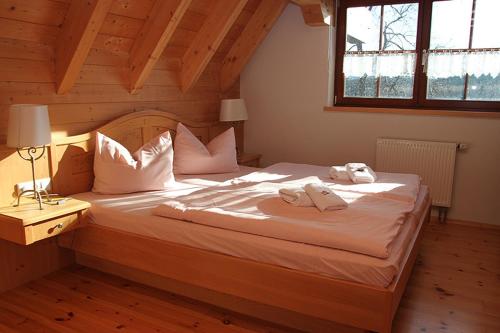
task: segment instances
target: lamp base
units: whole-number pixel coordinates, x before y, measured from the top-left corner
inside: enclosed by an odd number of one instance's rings
[[[33,190],[31,189],[23,191],[17,195],[17,203],[13,206],[16,207],[20,205],[20,201],[22,196],[27,193],[33,193],[33,199],[37,200],[39,207],[40,210],[43,210],[42,202],[42,195],[46,195],[47,201],[51,201],[50,197],[47,191],[42,189],[43,190]]]
[[[41,210],[43,209],[42,204],[42,193],[46,195],[49,202],[50,198],[47,191],[43,189],[38,190],[36,187],[35,175],[35,171],[34,164],[35,160],[40,159],[44,155],[45,151],[45,144],[42,148],[41,152],[37,157],[38,147],[30,147],[26,149],[28,156],[23,156],[22,149],[17,147],[17,152],[20,157],[25,160],[30,162],[31,166],[32,179],[33,183],[33,188],[28,190],[23,191],[17,195],[17,204],[13,205],[15,207],[19,206],[21,197],[26,193],[33,193],[33,199],[37,200],[39,205],[39,209]]]

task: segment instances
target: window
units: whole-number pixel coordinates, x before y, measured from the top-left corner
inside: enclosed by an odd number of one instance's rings
[[[336,56],[336,72],[335,93],[335,105],[430,108],[461,109],[488,111],[500,111],[500,18],[500,0],[494,0],[377,0],[340,0],[337,35]]]

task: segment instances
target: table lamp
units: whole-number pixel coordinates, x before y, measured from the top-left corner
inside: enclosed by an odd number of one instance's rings
[[[235,122],[247,120],[248,116],[246,107],[245,103],[243,99],[223,99],[221,102],[221,107],[219,119],[222,122]]]
[[[43,156],[45,152],[45,146],[51,142],[51,133],[47,105],[21,104],[10,105],[9,114],[9,119],[7,139],[7,147],[17,148],[17,152],[21,158],[31,163],[31,167],[33,184],[33,189],[25,190],[18,194],[16,207],[19,205],[21,197],[27,193],[33,193],[33,199],[37,200],[40,209],[43,209],[42,204],[42,193],[49,199],[48,193],[43,189],[37,189],[36,184],[34,162]]]
[[[221,108],[219,118],[220,122],[232,122],[233,127],[237,128],[236,127],[240,121],[244,121],[248,119],[247,109],[245,103],[243,99],[223,99],[221,102]],[[237,155],[240,156],[240,152],[237,146]]]

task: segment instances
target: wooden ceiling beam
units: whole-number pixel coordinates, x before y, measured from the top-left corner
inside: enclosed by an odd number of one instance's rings
[[[135,93],[143,87],[144,83],[149,76],[154,66],[170,40],[179,23],[190,5],[191,0],[172,0],[168,1],[162,0],[157,0],[154,5],[144,25],[132,48],[129,62],[130,68],[130,92]]]
[[[259,45],[263,41],[274,24],[281,14],[288,3],[288,0],[263,0],[259,5],[242,32],[224,59],[220,77],[220,82],[222,91],[228,90],[237,80],[241,72]]]
[[[69,91],[74,84],[78,76],[92,45],[114,0],[75,0],[72,1],[62,26],[62,30],[56,44],[55,61],[56,91],[59,94],[63,94]]]
[[[210,61],[229,30],[236,20],[246,4],[248,0],[217,0],[204,22],[200,30],[192,42],[182,59],[180,78],[181,91],[187,92],[197,81]]]
[[[326,26],[334,23],[334,0],[290,0],[294,3],[300,6],[305,23],[310,26]]]

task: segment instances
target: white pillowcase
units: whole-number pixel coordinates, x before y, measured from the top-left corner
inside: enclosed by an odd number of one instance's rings
[[[105,194],[115,194],[157,190],[164,190],[175,181],[173,173],[173,154],[172,139],[168,131],[152,139],[132,155],[129,151],[119,143],[102,134],[97,131],[94,164],[94,173],[95,177],[92,191]]]
[[[174,164],[174,169],[176,173],[183,174],[197,174],[226,173],[235,172],[239,170],[236,153],[236,145],[234,131],[232,127],[211,140],[206,146],[195,136],[182,123],[178,123],[174,146],[175,153]]]

